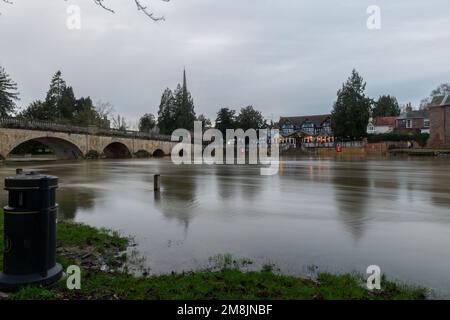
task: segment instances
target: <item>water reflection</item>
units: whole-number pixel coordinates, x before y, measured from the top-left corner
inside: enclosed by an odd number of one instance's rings
[[[431,200],[435,205],[446,208],[450,208],[450,171],[446,162],[442,161],[432,166],[432,173],[429,178],[431,181],[431,189],[430,187]]]
[[[62,189],[58,194],[58,205],[59,203],[58,218],[69,220],[74,220],[78,211],[83,210],[88,211],[94,207],[95,201],[96,193],[91,190],[87,190],[82,188],[73,188],[72,190]]]
[[[371,196],[371,191],[370,180],[366,174],[367,168],[367,162],[352,162],[350,165],[336,166],[333,173],[333,179],[332,179],[335,191],[335,199],[338,211],[338,217],[344,224],[347,230],[349,230],[355,239],[361,238],[366,227],[368,217],[367,216],[368,203]]]
[[[210,256],[227,253],[256,260],[275,262],[283,271],[295,273],[301,271],[305,264],[314,264],[327,270],[366,272],[365,267],[374,260],[389,273],[401,280],[422,284],[450,292],[448,278],[450,231],[450,161],[446,159],[345,159],[307,157],[284,157],[280,166],[280,173],[275,176],[261,176],[257,166],[175,166],[167,159],[19,164],[26,170],[35,170],[59,176],[60,182],[57,200],[60,205],[60,218],[87,223],[94,226],[112,228],[135,237],[139,248],[154,272],[164,272],[189,270],[198,266],[197,261],[207,261]],[[1,165],[0,178],[13,174],[17,165]],[[161,192],[153,192],[153,174],[161,174]],[[6,205],[6,191],[0,193],[1,201]],[[424,257],[420,262],[415,253]]]
[[[197,190],[197,184],[195,172],[196,168],[180,167],[170,174],[166,173],[161,179],[162,191],[155,193],[155,203],[158,209],[160,209],[165,217],[170,220],[175,219],[184,226],[185,233],[187,233],[190,221],[195,214],[198,204],[196,196]]]

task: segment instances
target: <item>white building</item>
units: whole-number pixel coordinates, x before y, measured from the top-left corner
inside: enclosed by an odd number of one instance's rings
[[[367,133],[370,134],[382,134],[394,132],[396,117],[377,117],[375,118],[370,118],[369,121],[367,128]]]

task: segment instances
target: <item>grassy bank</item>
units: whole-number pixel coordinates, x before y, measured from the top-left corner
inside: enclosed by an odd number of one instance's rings
[[[65,268],[73,263],[82,267],[82,290],[67,290],[64,279],[48,288],[28,287],[6,297],[8,299],[425,299],[425,289],[408,287],[384,280],[382,284],[384,290],[371,292],[362,287],[363,279],[356,275],[335,275],[327,273],[319,273],[316,280],[306,279],[276,274],[268,266],[259,272],[242,272],[231,259],[217,269],[213,269],[188,273],[157,276],[146,276],[136,277],[126,272],[130,257],[122,253],[130,244],[130,239],[106,230],[99,230],[88,226],[63,222],[58,222],[58,260]],[[0,231],[3,235],[3,213],[0,213]],[[3,237],[1,237],[0,244],[3,249]]]

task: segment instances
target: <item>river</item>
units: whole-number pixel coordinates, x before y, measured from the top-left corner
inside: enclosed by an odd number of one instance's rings
[[[450,158],[336,159],[301,156],[282,159],[279,175],[262,177],[257,166],[174,166],[169,158],[144,160],[102,160],[96,161],[5,164],[0,166],[0,178],[13,174],[16,166],[58,176],[60,181],[57,198],[60,205],[59,219],[69,219],[98,227],[108,227],[136,237],[137,249],[146,259],[145,263],[154,274],[203,268],[212,256],[227,253],[254,261],[256,266],[272,262],[284,273],[305,275],[313,264],[323,271],[364,273],[369,265],[377,265],[392,279],[432,288],[439,296],[450,297]],[[161,193],[153,193],[153,176],[156,172],[161,174]],[[2,204],[7,202],[6,191],[1,191]]]

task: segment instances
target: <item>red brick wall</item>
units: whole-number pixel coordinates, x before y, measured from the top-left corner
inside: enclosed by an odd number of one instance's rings
[[[406,128],[406,121],[408,120],[396,120],[396,128],[398,129],[402,129],[402,131],[407,130],[413,130],[422,129],[424,126],[424,119],[422,118],[414,118],[409,120],[412,120],[412,127],[410,128]]]
[[[450,106],[443,106],[441,107],[432,107],[430,111],[430,137],[428,141],[428,146],[432,148],[450,148]]]

